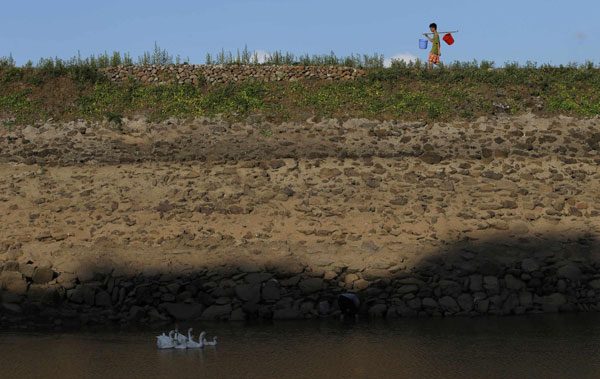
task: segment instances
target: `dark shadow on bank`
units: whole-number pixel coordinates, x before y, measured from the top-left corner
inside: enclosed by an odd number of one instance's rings
[[[400,243],[362,251],[364,266],[349,266],[334,261],[325,264],[287,254],[284,259],[267,264],[249,265],[245,262],[229,261],[183,273],[160,269],[131,272],[130,266],[118,263],[97,262],[80,266],[77,271],[87,275],[55,271],[47,267],[37,267],[35,262],[2,261],[0,320],[3,329],[30,324],[61,325],[125,325],[167,323],[200,320],[230,320],[235,321],[340,318],[338,298],[342,293],[355,293],[360,299],[360,318],[397,318],[408,317],[501,315],[552,312],[596,311],[600,309],[600,242],[590,234],[556,236],[550,235],[517,238],[509,235],[485,240],[463,240],[450,245],[439,244],[408,252]],[[398,261],[379,261],[377,256],[395,252]],[[348,247],[336,246],[341,252]]]

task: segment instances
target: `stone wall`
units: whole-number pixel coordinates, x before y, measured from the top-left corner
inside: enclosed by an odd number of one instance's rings
[[[337,298],[344,291],[355,291],[362,300],[362,317],[407,317],[501,315],[548,312],[600,310],[600,180],[597,130],[600,119],[524,116],[485,118],[470,122],[438,123],[391,121],[309,119],[301,123],[272,124],[249,116],[248,122],[231,122],[223,119],[169,120],[155,124],[143,118],[124,120],[119,129],[110,123],[79,121],[22,126],[0,129],[0,215],[0,328],[28,325],[97,324],[203,319],[296,319],[337,317]]]
[[[0,280],[3,289],[0,313],[0,326],[22,325],[28,319],[60,325],[66,322],[99,324],[183,320],[195,320],[300,319],[336,317],[340,315],[337,299],[342,292],[356,292],[362,301],[360,312],[365,317],[384,317],[388,319],[403,317],[502,315],[567,311],[598,311],[600,307],[600,281],[597,263],[559,260],[552,254],[512,261],[502,260],[483,260],[464,254],[455,260],[453,269],[442,262],[430,261],[408,272],[396,266],[360,269],[339,266],[327,268],[299,264],[268,268],[242,264],[231,270],[204,270],[188,275],[163,274],[128,277],[99,273],[80,275],[56,272],[48,266],[12,261],[2,262]]]
[[[261,66],[239,65],[175,65],[161,66],[154,65],[150,66],[120,66],[101,69],[111,81],[120,82],[131,78],[146,83],[161,83],[200,84],[207,83],[212,84],[241,82],[253,80],[276,81],[296,81],[304,79],[337,80],[353,80],[366,74],[365,70],[339,66]]]

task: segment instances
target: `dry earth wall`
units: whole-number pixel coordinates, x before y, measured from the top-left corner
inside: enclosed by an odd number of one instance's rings
[[[374,317],[405,317],[499,315],[545,312],[600,310],[600,137],[598,130],[600,119],[548,118],[527,116],[486,118],[471,122],[439,123],[355,120],[310,120],[300,123],[232,122],[218,119],[170,120],[157,124],[142,119],[125,120],[120,130],[108,123],[84,122],[18,126],[0,132],[0,327],[19,327],[40,319],[52,325],[90,323],[168,322],[174,320],[230,320],[334,317],[339,315],[336,299],[341,292],[354,291],[362,300],[361,313]]]

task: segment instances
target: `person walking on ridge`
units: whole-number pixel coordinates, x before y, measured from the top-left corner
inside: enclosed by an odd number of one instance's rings
[[[429,37],[427,33],[424,34],[432,44],[432,48],[428,59],[429,65],[430,70],[433,68],[433,64],[440,65],[441,48],[439,35],[437,31],[437,27],[436,23],[431,23],[429,26],[431,31],[433,34],[433,38]]]

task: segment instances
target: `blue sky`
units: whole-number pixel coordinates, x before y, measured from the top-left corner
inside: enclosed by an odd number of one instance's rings
[[[0,56],[12,55],[20,66],[30,59],[36,63],[40,57],[58,56],[65,59],[75,55],[79,49],[84,57],[106,51],[130,52],[135,59],[146,50],[152,50],[155,41],[174,55],[189,56],[193,63],[203,64],[207,52],[214,54],[222,49],[234,51],[247,44],[250,50],[270,52],[277,50],[314,54],[329,53],[332,49],[338,56],[353,53],[382,53],[387,58],[395,56],[427,58],[427,50],[418,49],[418,40],[432,22],[437,22],[441,31],[458,29],[453,46],[442,45],[442,61],[492,60],[501,65],[508,61],[566,64],[570,62],[600,61],[599,0],[505,0],[501,1],[467,0],[424,1],[374,0],[365,1],[345,0],[264,0],[178,1],[128,0],[114,1],[62,0],[50,1],[31,0],[26,1],[6,1],[0,13]]]

